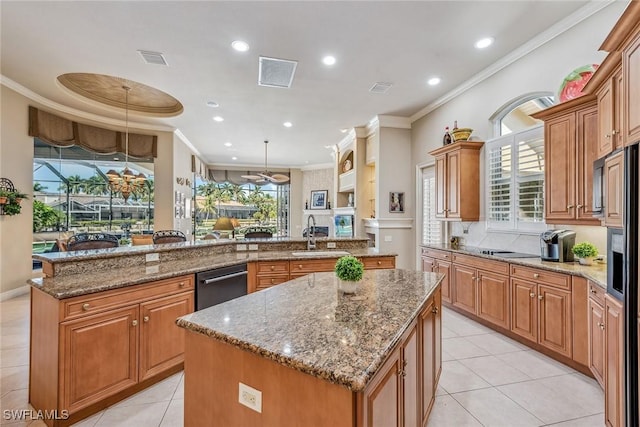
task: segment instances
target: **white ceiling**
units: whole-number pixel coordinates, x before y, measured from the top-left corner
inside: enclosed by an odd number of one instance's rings
[[[58,75],[73,72],[107,74],[133,80],[165,91],[183,103],[185,112],[175,118],[154,118],[131,114],[131,120],[137,123],[154,123],[179,129],[209,164],[259,165],[263,164],[263,139],[269,139],[269,164],[275,166],[302,166],[329,162],[331,158],[326,146],[338,143],[344,136],[339,129],[362,126],[378,114],[409,117],[587,3],[583,1],[453,1],[253,2],[173,1],[41,2],[4,0],[0,3],[1,25],[1,75],[58,104],[110,118],[123,119],[123,112],[77,98],[55,82]],[[290,90],[257,86],[259,55],[300,61]],[[170,66],[146,65],[136,51],[140,49],[162,52]],[[484,51],[475,50],[473,43],[483,36],[494,36],[496,43]],[[376,82],[394,83],[386,94],[371,94],[368,89]],[[229,46],[237,38],[248,42],[251,48],[247,53],[238,53]],[[321,58],[327,54],[335,55],[337,62],[332,68],[322,65]],[[427,79],[439,75],[443,82],[435,87],[427,86]],[[205,105],[211,99],[221,105],[214,109]],[[214,115],[225,117],[222,123],[212,121]],[[286,120],[294,124],[290,129],[282,125]],[[223,145],[227,141],[233,144],[229,149]]]

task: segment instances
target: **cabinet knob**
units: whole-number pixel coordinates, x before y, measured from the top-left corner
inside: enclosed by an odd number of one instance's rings
[[[301,269],[304,267],[300,264],[299,266],[298,264],[298,268]]]
[[[599,326],[601,330],[604,330],[605,329],[605,325],[604,323],[600,323]]]
[[[438,314],[439,310],[438,311],[438,307],[434,307],[432,310],[433,315],[434,314]]]
[[[275,267],[274,265],[271,265],[270,269],[273,271]]]
[[[531,292],[530,295],[531,298],[535,298],[536,294],[533,292]]]
[[[544,296],[543,298],[543,295],[538,295],[538,299],[541,300],[543,300]]]
[[[605,138],[610,139],[611,138],[611,134],[607,134],[606,133]]]
[[[449,258],[449,255],[447,254],[443,256],[446,258]]]
[[[619,132],[618,131],[614,129],[614,130],[611,131],[612,136],[613,135],[615,135]]]
[[[271,278],[271,284],[274,284],[275,280],[274,278]]]
[[[88,311],[90,308],[90,304],[88,303],[86,303],[82,305],[82,310],[84,311]]]
[[[381,265],[383,263],[381,261],[377,261],[377,265]]]
[[[400,369],[398,372],[398,375],[404,377],[406,377],[406,371],[405,373],[404,369]]]
[[[144,316],[143,318],[143,322],[145,322],[145,323],[149,322],[150,319],[149,316]]]
[[[138,321],[137,320],[133,320],[132,322],[132,326],[136,326],[138,325]]]
[[[432,267],[437,268],[438,268],[438,264],[437,261],[435,261],[432,263]]]
[[[598,292],[592,287],[590,287],[590,293],[595,294]]]
[[[185,282],[180,282],[179,285],[180,289],[181,288],[185,287]]]
[[[534,278],[538,278],[541,276],[537,273],[534,273],[533,276]]]
[[[574,205],[569,205],[568,204],[567,209],[570,209],[574,207]]]
[[[583,208],[583,205],[579,204],[577,206],[578,210],[579,209]]]

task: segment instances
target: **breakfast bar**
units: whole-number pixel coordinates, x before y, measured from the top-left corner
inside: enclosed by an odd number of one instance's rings
[[[440,274],[392,269],[366,271],[354,294],[343,293],[334,272],[314,273],[263,291],[255,293],[178,318],[177,324],[187,330],[185,338],[185,426],[208,425],[243,426],[284,426],[303,425],[326,426],[395,425],[402,422],[408,426],[423,426],[430,411],[441,365],[441,349]]]

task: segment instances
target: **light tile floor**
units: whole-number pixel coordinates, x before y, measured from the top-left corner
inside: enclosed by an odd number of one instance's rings
[[[446,308],[443,312],[443,368],[434,406],[428,427],[499,426],[509,427],[542,426],[587,427],[604,425],[603,392],[595,381],[551,359]],[[0,303],[0,407],[2,411],[1,425],[40,427],[45,425],[42,421],[25,422],[5,419],[5,410],[31,409],[28,400],[29,299],[26,295]],[[181,372],[76,424],[83,427],[180,427],[183,423],[183,373]]]

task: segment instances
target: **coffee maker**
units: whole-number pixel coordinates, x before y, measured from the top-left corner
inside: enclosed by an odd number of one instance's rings
[[[541,259],[544,261],[561,262],[574,262],[574,255],[572,251],[575,242],[576,232],[569,230],[548,230],[541,234],[540,238],[541,254]]]

